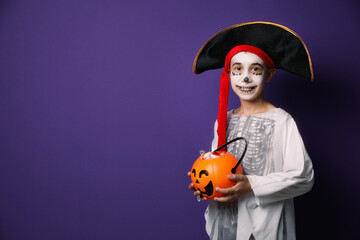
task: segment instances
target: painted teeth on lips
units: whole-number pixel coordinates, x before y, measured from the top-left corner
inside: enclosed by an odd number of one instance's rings
[[[243,92],[247,93],[251,92],[255,90],[257,86],[252,86],[250,87],[246,86],[248,87],[242,86],[238,86],[237,84],[237,88],[238,88]]]

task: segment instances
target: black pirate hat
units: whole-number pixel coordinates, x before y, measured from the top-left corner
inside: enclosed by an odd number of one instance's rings
[[[265,52],[275,63],[277,69],[281,69],[309,79],[313,80],[313,71],[310,56],[306,46],[300,37],[292,30],[284,26],[269,22],[250,22],[232,26],[221,31],[212,37],[202,46],[195,59],[193,67],[194,73],[198,74],[211,69],[216,69],[224,67],[225,57],[232,48],[238,45],[248,45],[256,47]]]

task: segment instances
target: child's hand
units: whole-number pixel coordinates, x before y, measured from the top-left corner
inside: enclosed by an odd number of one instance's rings
[[[217,191],[226,195],[222,197],[217,197],[213,199],[220,202],[230,202],[238,199],[244,196],[250,192],[252,191],[250,183],[245,175],[239,174],[231,174],[227,177],[231,180],[236,182],[236,183],[233,187],[227,188],[216,188],[216,192]]]
[[[208,199],[205,197],[201,196],[201,195],[200,191],[196,190],[193,185],[193,183],[190,183],[188,187],[190,190],[194,191],[193,195],[196,197],[198,197],[199,196],[201,201],[205,201]],[[187,173],[188,177],[191,177],[191,173],[190,171]]]

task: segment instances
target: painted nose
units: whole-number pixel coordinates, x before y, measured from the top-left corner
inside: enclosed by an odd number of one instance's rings
[[[249,83],[250,81],[251,80],[247,77],[245,77],[243,81],[246,83]]]
[[[196,183],[200,183],[199,182],[196,178]]]

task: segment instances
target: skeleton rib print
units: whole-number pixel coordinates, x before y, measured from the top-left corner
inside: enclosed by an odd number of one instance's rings
[[[257,117],[255,116],[233,116],[228,120],[227,135],[227,142],[237,137],[245,137],[248,141],[248,147],[247,152],[241,164],[244,170],[244,174],[251,175],[264,175],[266,163],[266,157],[271,149],[272,139],[275,125],[275,121],[271,119]],[[232,154],[239,159],[244,149],[244,145],[243,141],[237,141],[227,146],[227,151]]]

